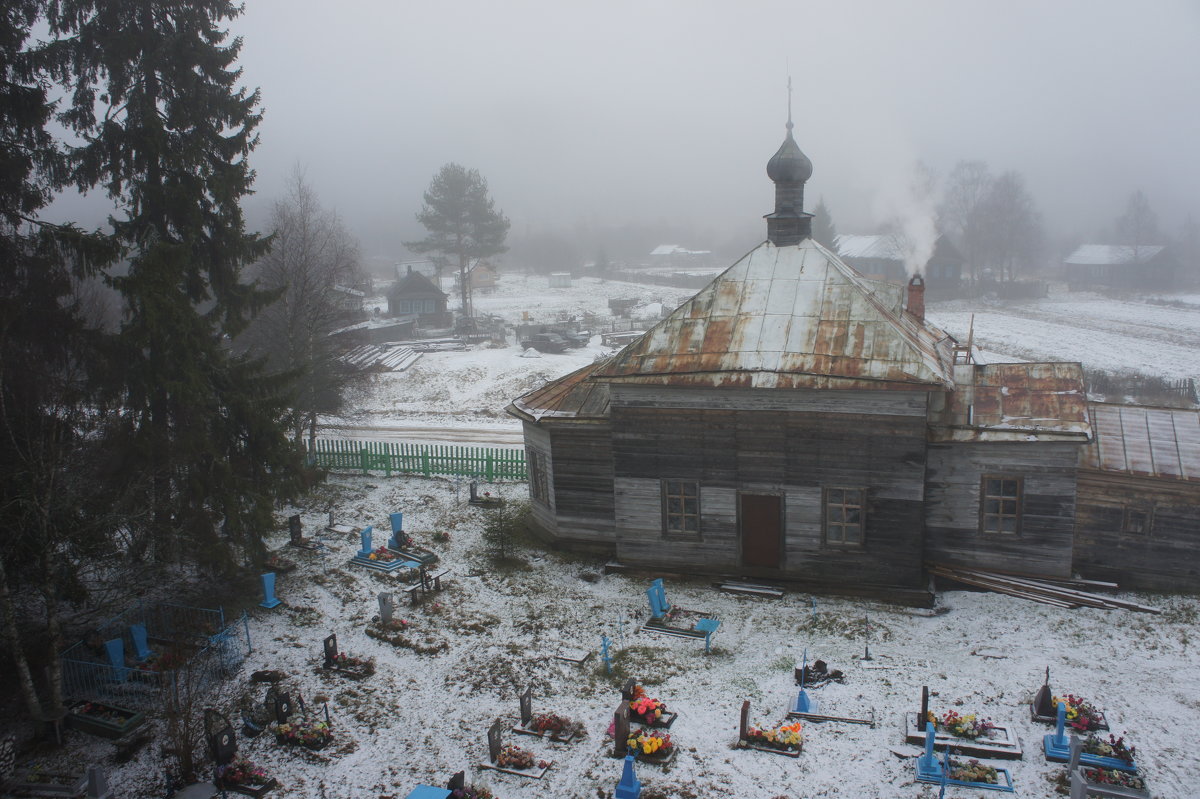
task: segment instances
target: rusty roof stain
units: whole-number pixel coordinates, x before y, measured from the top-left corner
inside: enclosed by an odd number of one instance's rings
[[[539,422],[543,417],[566,418],[603,418],[608,415],[609,393],[607,384],[587,380],[605,361],[596,361],[565,376],[548,382],[542,386],[514,400],[509,407],[509,414]]]
[[[1089,403],[1089,409],[1095,434],[1094,440],[1085,450],[1081,462],[1084,468],[1141,476],[1200,482],[1200,411],[1188,409],[1156,408],[1097,403]]]
[[[1053,362],[1049,363],[962,364],[956,369],[957,387],[947,398],[945,408],[932,415],[934,440],[972,441],[1035,440],[1058,438],[1083,441],[1091,435],[1083,373],[1080,363]]]
[[[862,278],[830,251],[809,238],[795,246],[777,247],[768,241],[749,253],[639,339],[629,345],[593,374],[596,380],[703,387],[738,386],[769,388],[817,387],[946,388],[953,385],[949,348],[952,340],[938,328],[915,319],[902,310],[902,290]]]

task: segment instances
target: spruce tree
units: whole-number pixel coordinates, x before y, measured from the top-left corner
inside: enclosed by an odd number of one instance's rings
[[[813,227],[813,238],[819,243],[836,252],[836,243],[837,231],[830,212],[822,196],[814,210]]]
[[[71,160],[71,177],[80,189],[103,187],[119,209],[111,221],[114,239],[126,250],[128,269],[109,268],[105,275],[124,300],[124,320],[108,347],[103,399],[118,412],[115,477],[119,484],[148,475],[141,502],[151,510],[146,524],[134,526],[135,547],[150,548],[159,560],[193,559],[214,566],[227,566],[246,556],[258,561],[263,553],[261,534],[272,526],[272,501],[295,483],[300,464],[285,435],[283,385],[265,375],[260,364],[232,354],[227,341],[244,327],[253,311],[271,297],[242,280],[242,266],[264,254],[268,242],[246,231],[239,200],[250,192],[253,175],[247,159],[256,142],[259,95],[239,87],[238,40],[229,41],[221,25],[240,13],[240,6],[221,0],[49,0],[48,17],[55,38],[42,56],[72,97],[59,119],[85,140]]]

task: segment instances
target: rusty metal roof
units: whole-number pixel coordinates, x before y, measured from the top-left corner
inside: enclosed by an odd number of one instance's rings
[[[944,411],[934,414],[933,440],[979,441],[1063,439],[1085,441],[1091,435],[1082,367],[1078,362],[1049,363],[967,364],[956,367],[957,388],[948,396]]]
[[[517,417],[540,421],[543,417],[566,418],[603,418],[608,415],[609,401],[609,392],[607,384],[588,380],[605,361],[596,361],[561,378],[552,381],[514,400],[509,407],[509,412]]]
[[[935,327],[915,319],[901,310],[901,291],[862,278],[833,253],[809,238],[796,245],[779,247],[767,241],[749,253],[674,312],[595,371],[592,379],[705,387],[733,386],[774,388],[948,388],[953,386],[949,336]]]
[[[1200,411],[1187,409],[1154,408],[1098,403],[1089,403],[1089,409],[1095,434],[1093,442],[1086,448],[1081,464],[1086,468],[1143,476],[1200,482]]]

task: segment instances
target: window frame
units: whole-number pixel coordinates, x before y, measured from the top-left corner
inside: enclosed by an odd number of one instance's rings
[[[821,525],[822,543],[827,546],[842,548],[864,548],[867,519],[868,490],[863,486],[822,486],[821,503],[822,515]],[[845,530],[853,526],[858,527],[858,539],[853,542],[846,539]],[[852,523],[847,520],[845,512],[850,509],[856,509],[859,513],[857,522]],[[840,521],[831,517],[831,506],[840,509]],[[833,492],[841,492],[841,499],[837,502],[831,501]],[[857,502],[848,501],[850,492],[857,493]],[[830,534],[836,529],[842,532],[836,537]]]
[[[1121,535],[1139,538],[1149,538],[1153,528],[1154,506],[1124,504],[1122,508],[1122,514]],[[1139,530],[1131,529],[1131,515],[1136,513],[1144,517],[1143,529]]]
[[[699,481],[679,478],[661,478],[660,484],[661,526],[663,537],[680,538],[692,540],[700,538],[703,531],[701,505],[701,487]],[[680,500],[680,511],[671,511],[671,498]],[[686,530],[686,521],[690,518],[694,519],[694,530]],[[671,523],[673,517],[679,517],[680,523],[677,529],[673,529]],[[694,512],[687,512],[688,500],[693,500],[695,508]],[[679,490],[672,493],[672,485],[677,485]],[[692,488],[690,493],[685,489]]]
[[[979,493],[979,509],[978,530],[982,535],[1017,536],[1022,535],[1024,503],[1024,476],[1009,474],[984,474],[980,476]],[[988,481],[1001,481],[1001,493],[991,494],[988,490]],[[1015,483],[1015,494],[1011,495],[1004,493],[1004,483]],[[1013,518],[1013,530],[1009,531],[1003,530],[1003,519]],[[987,510],[989,500],[994,500],[1000,503],[998,511]],[[1014,509],[1011,513],[1005,511],[1003,505],[1006,501],[1014,503]],[[998,523],[993,527],[989,526],[989,520],[994,520]]]
[[[531,499],[547,507],[552,507],[550,499],[550,484],[548,468],[548,456],[542,451],[534,447],[527,447],[526,455]]]

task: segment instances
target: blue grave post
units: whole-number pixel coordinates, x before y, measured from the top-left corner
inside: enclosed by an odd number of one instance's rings
[[[941,764],[937,760],[934,754],[934,748],[935,732],[931,724],[926,728],[924,752],[917,760],[917,772],[918,778],[935,779],[940,781],[943,777],[943,770]]]
[[[148,637],[147,630],[144,624],[137,623],[130,626],[130,635],[134,646],[136,661],[141,662],[147,660],[155,654],[148,646]]]
[[[652,581],[651,586],[646,592],[649,600],[652,615],[652,619],[659,620],[670,610],[671,606],[667,601],[665,595],[665,589],[661,578],[657,578]]]
[[[611,641],[606,635],[602,635],[601,659],[605,663],[608,673],[612,674],[612,656],[609,651]]]
[[[799,713],[817,713],[817,702],[808,696],[805,687],[807,672],[807,650],[805,649],[803,653],[803,658],[800,683],[800,690],[797,697],[794,710]]]
[[[952,747],[947,746],[944,753],[941,784],[938,799],[944,799],[947,785],[951,771],[950,748]]]
[[[635,756],[631,754],[627,754],[624,761],[623,772],[614,795],[615,799],[638,799],[641,795],[641,785],[635,774],[634,768]]]
[[[372,550],[372,538],[373,526],[369,525],[360,532],[361,542],[361,549],[358,555],[365,558],[371,554]]]
[[[264,596],[264,600],[260,604],[260,606],[268,609],[272,609],[283,603],[276,597],[274,592],[276,576],[274,572],[269,572],[261,575]]]
[[[125,665],[124,641],[120,638],[115,638],[105,642],[105,646],[112,670],[112,679],[117,682],[122,682],[126,679],[129,670]]]
[[[695,624],[695,629],[704,633],[705,641],[705,650],[706,654],[711,653],[711,638],[714,632],[717,630],[721,623],[719,619],[707,618],[702,618]]]
[[[406,545],[406,537],[403,532],[403,512],[396,512],[389,515],[391,527],[391,536],[388,541],[387,546],[392,549],[399,549]]]

